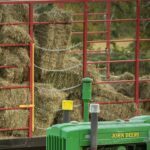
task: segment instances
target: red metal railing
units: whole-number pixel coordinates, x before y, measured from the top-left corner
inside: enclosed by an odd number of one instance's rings
[[[139,103],[148,102],[150,101],[150,99],[146,99],[140,100],[139,95],[139,86],[140,82],[150,82],[150,80],[140,80],[139,77],[139,68],[140,62],[150,62],[150,59],[140,59],[140,42],[146,42],[150,41],[150,39],[144,39],[140,38],[140,23],[142,22],[149,21],[150,19],[150,18],[140,18],[140,0],[136,0],[136,19],[132,18],[128,19],[111,19],[110,15],[111,9],[111,2],[114,0],[106,0],[107,14],[106,12],[107,16],[106,20],[89,20],[85,22],[92,23],[104,23],[106,22],[107,29],[106,34],[107,35],[106,40],[101,40],[87,41],[87,43],[106,43],[106,61],[97,61],[91,62],[93,61],[88,61],[84,64],[90,65],[88,64],[106,64],[107,71],[106,75],[108,80],[110,76],[110,64],[113,63],[130,63],[134,62],[135,64],[135,80],[125,80],[107,81],[98,81],[93,84],[105,84],[124,83],[135,83],[135,93],[134,102],[133,100],[131,101],[121,100],[116,102],[110,101],[112,102],[100,102],[100,104],[116,104],[133,103],[133,101],[136,105],[136,114],[139,114]],[[136,42],[135,55],[135,59],[133,60],[111,60],[110,55],[110,42]],[[136,38],[134,39],[111,39],[111,23],[116,22],[136,22]],[[76,21],[76,23],[81,23],[83,22],[81,19],[80,21]],[[84,67],[84,69],[86,68],[88,67]],[[84,70],[85,72],[88,70]],[[85,73],[84,73],[85,75],[87,74]],[[127,1],[130,2],[132,1]],[[84,31],[87,32],[89,31]]]
[[[111,2],[120,2],[119,0],[27,0],[21,1],[13,0],[9,1],[4,0],[0,2],[0,4],[7,4],[11,5],[16,4],[28,4],[29,8],[29,22],[14,22],[10,23],[6,22],[4,23],[0,23],[0,26],[19,26],[24,25],[29,26],[29,33],[31,38],[31,42],[26,44],[24,43],[8,44],[10,43],[4,44],[0,44],[0,47],[29,47],[30,63],[30,67],[29,86],[14,86],[0,87],[0,90],[14,89],[25,88],[30,88],[30,103],[33,104],[34,98],[34,79],[33,74],[34,76],[33,70],[34,66],[33,47],[33,26],[39,25],[50,24],[72,24],[70,23],[79,24],[83,24],[83,32],[75,31],[74,30],[73,35],[78,36],[83,36],[83,51],[76,51],[73,53],[83,53],[83,77],[88,76],[87,69],[89,64],[106,64],[106,76],[108,80],[110,77],[110,65],[113,63],[130,63],[135,62],[135,78],[136,79],[132,80],[101,81],[97,81],[93,84],[103,84],[126,83],[135,83],[135,95],[134,100],[124,100],[105,102],[100,102],[100,104],[118,104],[131,103],[135,103],[137,108],[136,113],[139,113],[139,103],[149,102],[149,99],[139,99],[139,86],[140,82],[149,82],[150,80],[139,80],[139,62],[150,62],[150,59],[139,59],[140,45],[141,42],[146,42],[150,41],[150,39],[146,38],[140,38],[140,22],[150,21],[150,18],[140,18],[140,0],[136,0],[137,7],[136,12],[136,18],[118,19],[111,19]],[[75,20],[71,22],[60,22],[62,21],[54,22],[35,22],[33,18],[33,6],[38,3],[56,3],[63,4],[60,6],[64,7],[64,4],[69,3],[84,3],[84,12],[80,12],[73,15],[75,16],[83,16],[84,20]],[[110,42],[136,42],[135,55],[135,59],[131,60],[111,60],[110,49]],[[124,22],[122,23],[131,22],[136,22],[136,39],[111,39],[111,24],[115,22]],[[7,110],[18,110],[22,109],[29,110],[29,123],[28,127],[19,128],[13,129],[4,128],[0,128],[0,131],[24,130],[28,130],[28,136],[31,137],[32,135],[34,119],[33,114],[34,116],[34,106],[30,105],[32,106],[23,107],[23,108],[18,107],[14,108],[0,108],[0,111]],[[89,12],[88,3],[92,3],[97,2],[102,2],[106,3],[106,11],[100,12]],[[88,31],[88,23],[106,23],[106,31]],[[89,43],[106,43],[106,51],[101,51],[87,50]],[[88,61],[87,56],[94,53],[106,55],[106,61],[99,61],[91,62],[93,61]],[[98,40],[88,41],[88,35],[94,35],[96,34],[102,35],[102,34],[106,35],[106,40]],[[94,16],[106,15],[106,20],[100,20],[90,19],[89,21],[89,16]],[[9,68],[16,68],[16,66],[0,66],[0,69]],[[131,2],[133,0],[121,0],[121,2]]]

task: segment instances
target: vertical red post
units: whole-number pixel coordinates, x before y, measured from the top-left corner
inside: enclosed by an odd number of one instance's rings
[[[30,80],[29,78],[30,82],[29,80],[30,84],[30,101],[32,105],[33,95],[32,91],[33,89],[34,88],[32,83],[33,81],[32,68],[33,62],[32,57],[33,59],[32,55],[33,57],[33,51],[32,53],[33,47],[32,48],[33,44],[33,4],[31,3],[29,3],[29,33],[31,38],[30,47],[30,54],[29,52],[30,56]],[[33,122],[32,117],[32,112],[33,114],[32,110],[34,106],[29,108],[29,114],[30,112],[29,117],[29,131],[28,136],[31,137],[32,137],[32,120]]]
[[[111,28],[110,30],[111,26],[111,0],[106,0],[106,7],[107,11],[105,12],[107,12],[106,19],[106,28],[107,32],[106,39],[107,40],[106,45],[106,52],[107,57],[106,60],[107,58],[106,74],[108,80],[110,77],[110,61],[109,63],[110,59],[110,44],[111,32]]]
[[[139,63],[140,63],[139,61],[140,57],[139,59],[140,55],[140,0],[136,0],[136,40],[135,55],[135,96],[136,110],[136,114],[140,113],[139,112]]]
[[[84,26],[83,37],[83,77],[86,77],[87,75],[87,47],[88,33],[87,35],[88,29],[88,4],[87,0],[85,0],[84,3],[84,21],[83,28]]]
[[[87,75],[87,48],[88,44],[87,46],[88,36],[88,32],[87,34],[88,30],[88,4],[87,0],[84,0],[84,15],[83,30],[83,77],[84,79]],[[82,101],[82,115],[84,111],[84,105]]]

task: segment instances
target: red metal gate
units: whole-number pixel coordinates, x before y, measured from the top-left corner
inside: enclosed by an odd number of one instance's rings
[[[83,35],[83,77],[88,77],[87,69],[88,65],[93,64],[106,64],[106,73],[107,81],[97,81],[93,84],[102,84],[125,83],[135,83],[135,92],[134,101],[129,101],[123,100],[112,102],[114,101],[108,102],[100,102],[100,104],[113,104],[136,103],[136,113],[139,114],[139,103],[149,102],[149,99],[145,99],[141,100],[139,97],[139,82],[146,82],[150,81],[150,80],[139,80],[139,70],[140,62],[150,62],[150,59],[140,59],[139,55],[140,51],[140,43],[144,41],[149,43],[150,39],[144,39],[140,38],[140,23],[143,22],[150,21],[150,18],[145,18],[145,19],[140,17],[140,0],[136,0],[136,18],[115,19],[111,19],[111,2],[120,2],[119,0],[21,0],[10,0],[12,1],[6,0],[8,1],[0,1],[0,5],[9,4],[7,5],[27,4],[29,9],[29,22],[24,22],[0,23],[0,26],[14,26],[25,25],[29,27],[29,33],[31,38],[31,42],[27,44],[22,43],[10,44],[11,43],[4,44],[0,44],[0,47],[29,47],[30,57],[30,65],[29,86],[24,86],[20,87],[16,86],[10,87],[11,86],[5,87],[0,87],[0,90],[14,89],[23,88],[30,88],[30,100],[31,104],[30,106],[26,106],[14,108],[0,108],[0,111],[11,110],[28,109],[30,113],[29,118],[29,125],[30,126],[16,129],[8,129],[6,128],[2,129],[1,127],[0,131],[24,130],[27,130],[30,138],[34,127],[34,55],[33,26],[40,24],[51,24],[51,22],[35,22],[33,18],[33,8],[34,4],[41,3],[60,3],[62,7],[68,3],[83,3],[84,7],[84,11],[74,14],[78,16],[83,16],[84,20],[76,20],[71,23],[76,23],[83,24],[84,28],[83,27],[83,32],[74,31],[72,35]],[[129,60],[111,60],[110,49],[110,42],[135,42],[136,44],[135,55],[135,59]],[[114,40],[111,39],[111,24],[115,22],[136,22],[136,39]],[[135,80],[121,80],[111,81],[109,80],[110,76],[110,65],[113,63],[135,63]],[[87,60],[87,55],[91,53],[95,53],[100,54],[100,51],[92,51],[87,50],[89,43],[106,43],[106,61],[97,61],[93,62]],[[98,3],[99,6],[102,3],[106,3],[106,12],[89,12],[88,8],[90,3]],[[88,23],[106,23],[106,31],[88,31]],[[90,35],[99,34],[106,34],[106,40],[89,41],[88,38],[89,33]],[[106,20],[90,20],[87,18],[91,15],[106,15]],[[7,68],[12,68],[15,66],[0,66],[0,69]],[[121,0],[121,2],[131,2],[133,0]],[[59,24],[63,24],[66,22],[54,22]]]

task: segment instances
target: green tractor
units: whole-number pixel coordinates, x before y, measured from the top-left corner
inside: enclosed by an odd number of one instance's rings
[[[98,127],[97,142],[98,150],[150,150],[150,116],[141,116],[137,117],[134,117],[127,121],[120,120],[112,121],[108,121],[98,122]],[[90,122],[72,122],[68,123],[55,125],[52,127],[47,129],[47,136],[46,143],[47,149],[45,150],[85,150],[89,149],[90,145],[90,133],[91,129],[90,126]]]
[[[89,102],[91,98],[91,81],[89,78],[83,80],[82,93],[82,98],[84,101],[84,122],[74,122],[76,121],[70,122],[67,118],[68,123],[66,123],[55,125],[47,129],[46,138],[46,150],[150,150],[150,116],[138,116],[130,119],[126,121],[122,120],[108,121],[102,121],[98,122],[98,113],[100,112],[99,105],[97,104],[91,104],[90,107],[91,118],[91,122],[89,122],[89,114],[88,110]],[[72,108],[67,105],[65,106],[68,106],[63,108]],[[67,109],[70,110],[72,109]]]

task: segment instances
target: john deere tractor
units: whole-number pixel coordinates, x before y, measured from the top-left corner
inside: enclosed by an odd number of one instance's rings
[[[90,106],[91,120],[89,123],[88,104],[88,103],[91,97],[91,84],[90,86],[91,80],[87,79],[88,80],[84,80],[82,97],[84,101],[84,122],[80,122],[72,121],[72,122],[55,125],[47,129],[46,142],[46,150],[150,150],[150,116],[137,116],[125,121],[120,119],[113,121],[99,121],[98,123],[98,117],[97,117],[100,112],[100,108],[98,104],[91,104]],[[71,106],[68,103],[65,108],[69,107],[70,111]],[[65,103],[67,103],[66,100]]]

